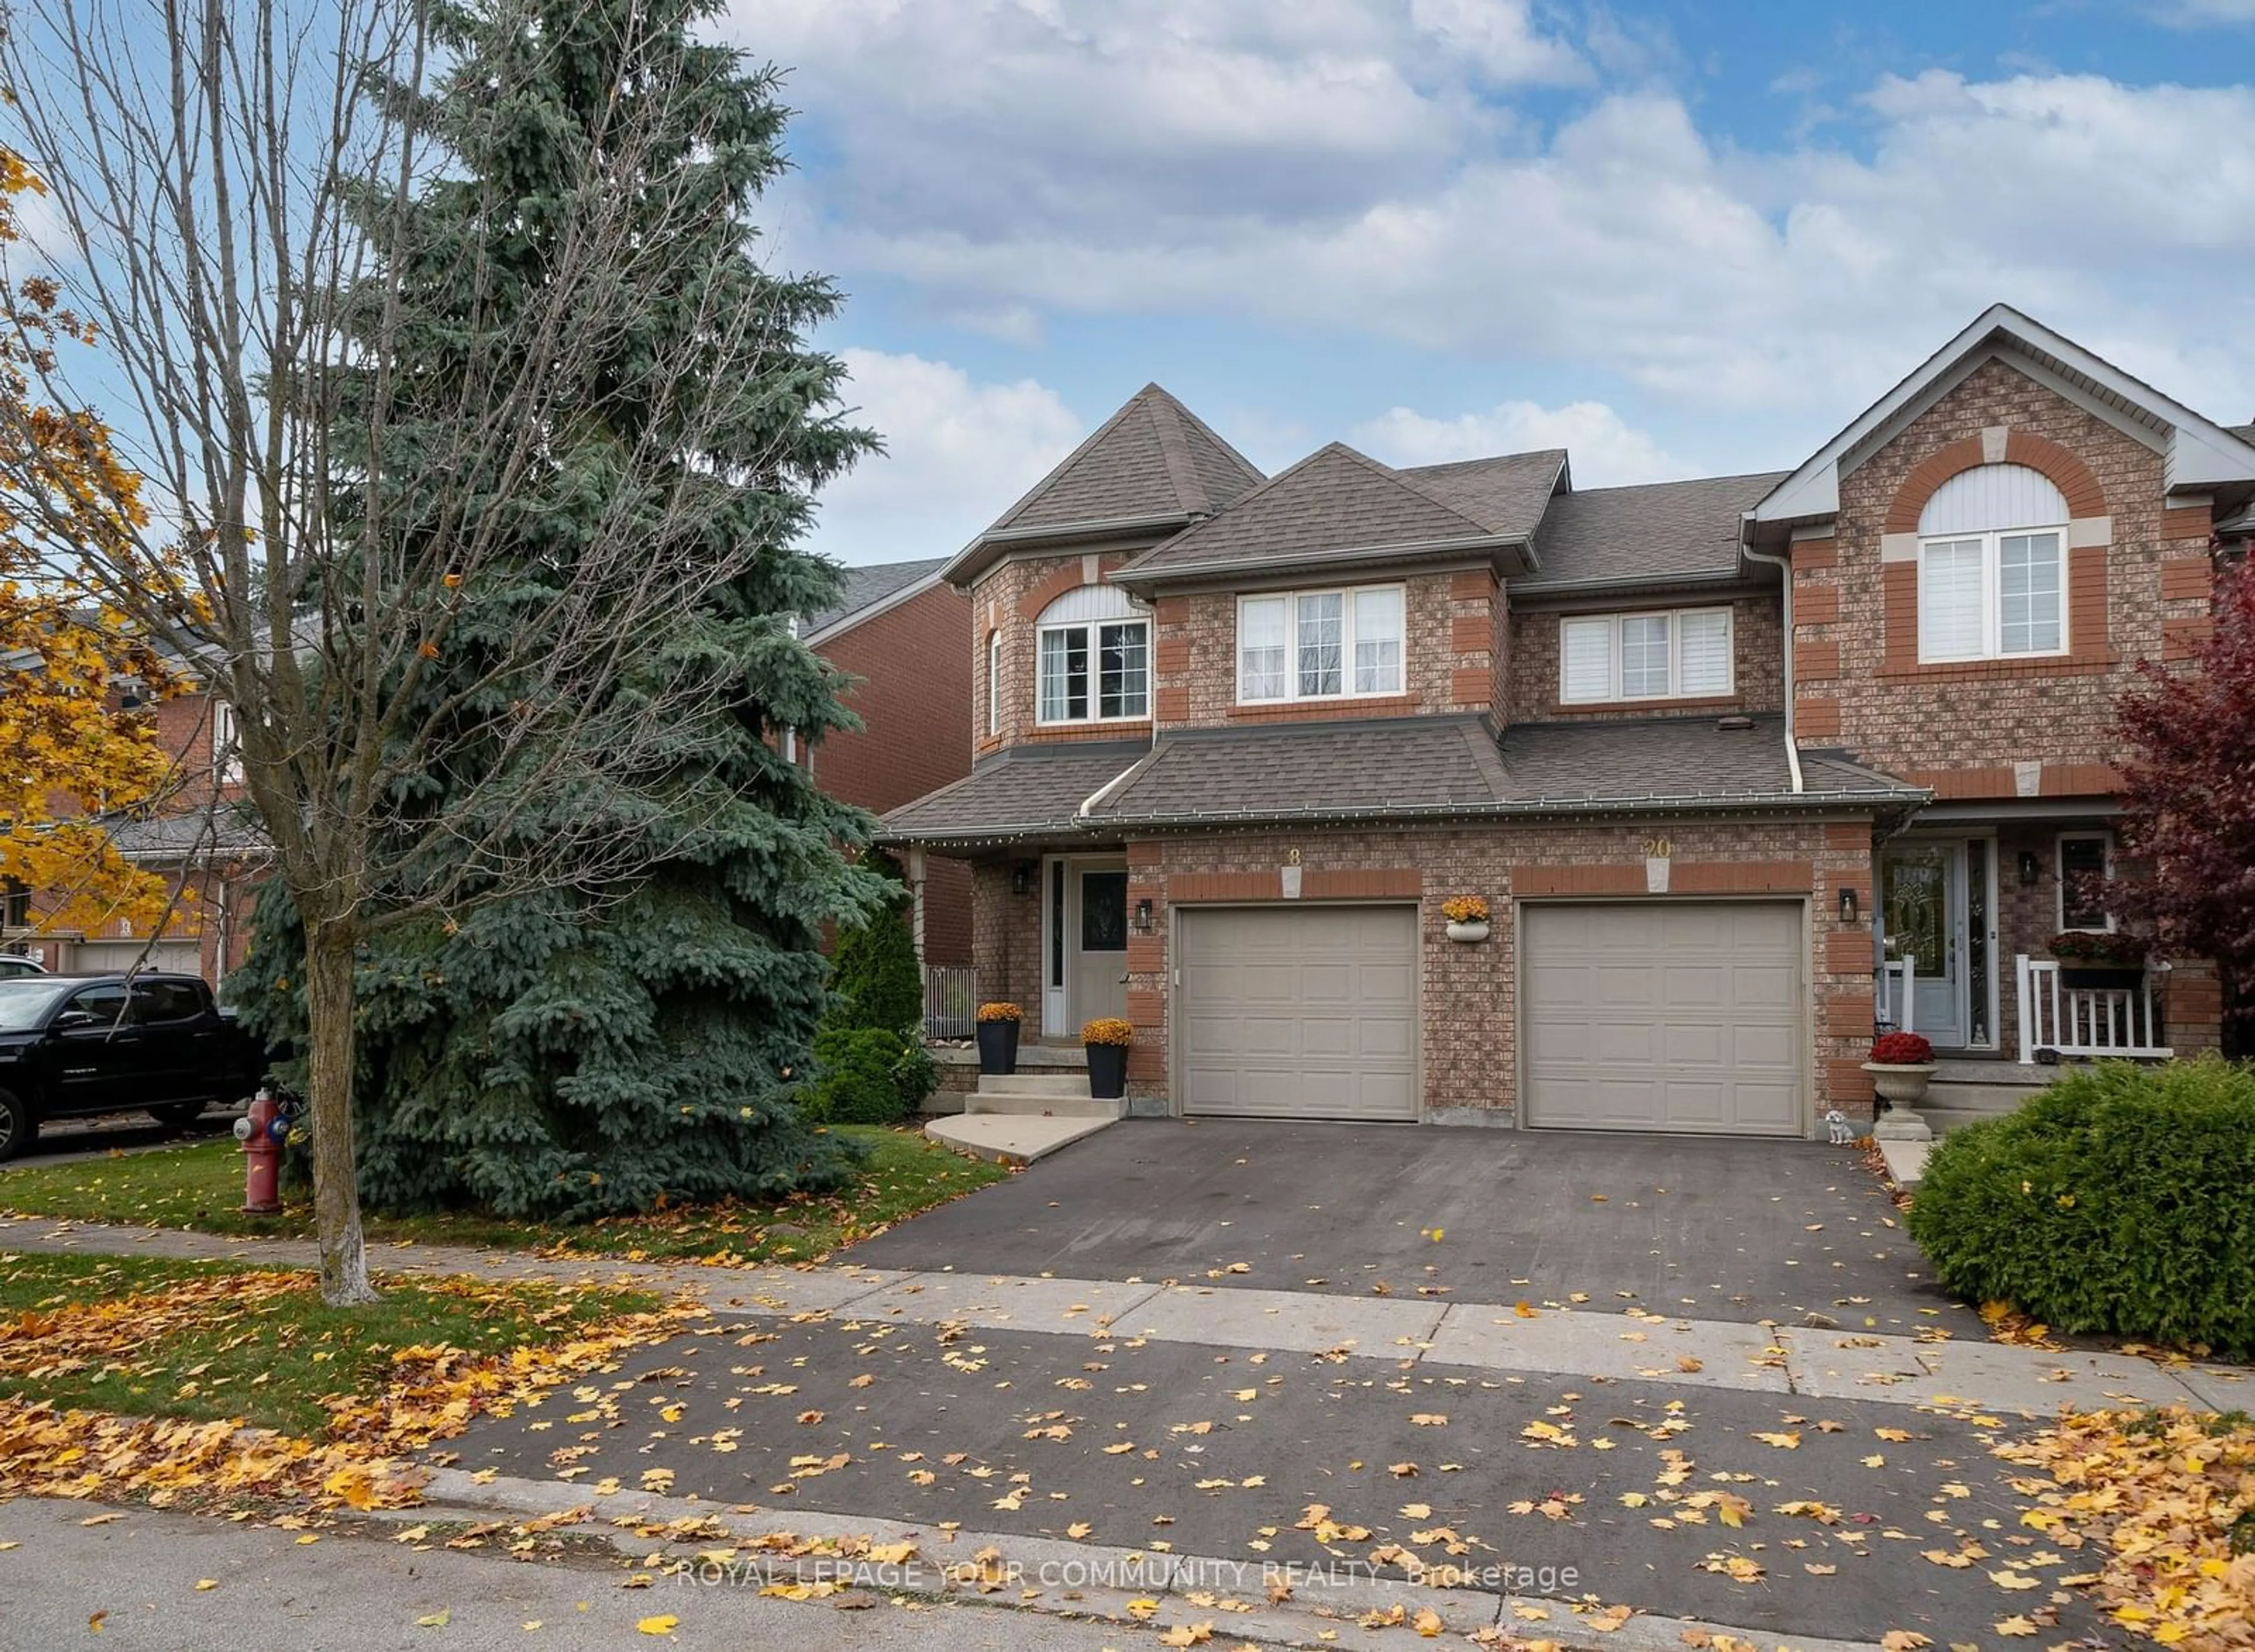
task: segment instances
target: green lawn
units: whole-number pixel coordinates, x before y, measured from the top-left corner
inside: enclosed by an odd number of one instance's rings
[[[354,1311],[324,1308],[310,1275],[284,1275],[215,1263],[80,1255],[10,1254],[0,1248],[0,1394],[115,1413],[242,1420],[305,1437],[319,1436],[327,1418],[323,1395],[380,1393],[398,1349],[441,1343],[479,1353],[555,1342],[604,1318],[658,1306],[650,1293],[590,1287],[562,1290],[542,1283],[480,1286],[474,1294],[404,1279],[383,1280],[380,1303]],[[105,1318],[74,1313],[72,1304],[130,1303]]]
[[[505,1248],[564,1248],[576,1253],[650,1260],[691,1257],[730,1261],[792,1262],[818,1258],[879,1229],[1007,1177],[1008,1170],[943,1148],[912,1128],[838,1125],[834,1133],[862,1142],[868,1153],[854,1185],[841,1193],[771,1203],[699,1206],[646,1217],[608,1219],[580,1226],[513,1222],[472,1214],[368,1219],[365,1234],[370,1240]],[[304,1237],[312,1234],[310,1207],[296,1207],[270,1219],[242,1215],[242,1157],[230,1139],[95,1160],[45,1165],[34,1161],[0,1171],[0,1213],[186,1229],[222,1234]]]

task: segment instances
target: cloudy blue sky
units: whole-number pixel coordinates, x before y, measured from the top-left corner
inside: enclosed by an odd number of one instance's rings
[[[781,262],[835,273],[852,301],[826,341],[851,363],[855,403],[890,449],[830,493],[817,546],[850,563],[950,553],[1137,387],[1156,378],[1271,471],[1335,438],[1402,463],[1564,443],[1584,486],[1791,466],[1991,301],[2006,299],[2217,418],[2255,418],[2255,0],[1890,0],[1888,4],[1542,0],[731,0],[727,33],[789,70],[797,174],[767,204]]]

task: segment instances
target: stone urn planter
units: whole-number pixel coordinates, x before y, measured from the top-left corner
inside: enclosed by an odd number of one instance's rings
[[[1490,911],[1486,898],[1477,896],[1454,897],[1443,903],[1443,914],[1446,922],[1445,932],[1450,941],[1460,944],[1476,944],[1486,940],[1490,934]]]
[[[981,1003],[977,1011],[976,1034],[980,1073],[1004,1076],[1015,1073],[1022,1013],[1018,1005],[1006,1002]]]
[[[1874,1126],[1873,1135],[1888,1139],[1931,1140],[1932,1129],[1913,1109],[1924,1096],[1936,1067],[1930,1042],[1915,1033],[1891,1033],[1877,1040],[1862,1068],[1872,1076],[1875,1091],[1888,1109]]]
[[[1083,1024],[1082,1034],[1087,1060],[1092,1100],[1119,1100],[1124,1098],[1128,1055],[1133,1034],[1132,1023],[1116,1017],[1096,1018]]]

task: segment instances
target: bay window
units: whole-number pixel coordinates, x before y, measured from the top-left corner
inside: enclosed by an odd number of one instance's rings
[[[1145,720],[1149,709],[1149,623],[1126,593],[1112,586],[1087,586],[1068,593],[1044,609],[1037,628],[1037,722],[1043,724]]]
[[[1403,692],[1404,592],[1400,585],[1242,597],[1238,609],[1239,700],[1252,703],[1395,695]]]
[[[1560,701],[1567,705],[1717,697],[1732,692],[1732,615],[1729,608],[1570,616],[1560,620]]]

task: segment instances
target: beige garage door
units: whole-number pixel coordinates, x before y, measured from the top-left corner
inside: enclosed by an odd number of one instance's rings
[[[1417,1030],[1416,910],[1413,906],[1290,907],[1191,910],[1181,915],[1181,979],[1177,998],[1184,1111],[1191,1114],[1314,1119],[1414,1121],[1418,1115],[1416,1082]]]
[[[1651,903],[1585,905],[1528,903],[1522,907],[1521,983],[1527,1123],[1557,1128],[1793,1135],[1805,1134],[1802,971],[1803,918],[1800,905],[1778,903]]]

